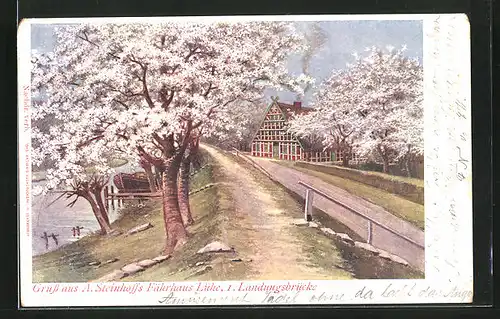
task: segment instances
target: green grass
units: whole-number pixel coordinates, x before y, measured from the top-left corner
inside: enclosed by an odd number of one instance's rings
[[[393,175],[380,172],[373,171],[359,170],[336,165],[329,164],[325,164],[325,166],[334,166],[335,168],[354,171],[364,173],[362,174],[372,175],[376,176],[381,177],[387,180],[394,181],[402,182],[414,185],[420,187],[424,187],[424,181],[423,179],[413,178],[401,176]]]
[[[371,186],[358,182],[313,170],[295,166],[293,162],[283,161],[274,161],[277,163],[319,178],[324,181],[335,186],[343,189],[354,195],[358,196],[367,200],[370,202],[383,208],[395,215],[410,222],[423,230],[425,227],[424,206],[405,199],[399,196]]]

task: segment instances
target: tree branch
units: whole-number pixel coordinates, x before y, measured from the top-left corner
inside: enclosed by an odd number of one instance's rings
[[[142,77],[138,77],[141,82],[143,87],[142,94],[146,100],[147,103],[150,108],[154,108],[154,103],[151,98],[147,84],[147,78],[146,80],[147,73],[147,69],[148,71],[147,65],[136,59],[134,55],[132,54],[128,57],[130,61],[139,65],[142,71]]]

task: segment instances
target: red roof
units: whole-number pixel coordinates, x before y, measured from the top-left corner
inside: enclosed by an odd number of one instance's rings
[[[290,104],[279,102],[277,102],[278,105],[286,115],[287,119],[291,118],[295,115],[304,115],[314,110],[311,109],[302,107],[300,102],[295,102],[294,104]]]

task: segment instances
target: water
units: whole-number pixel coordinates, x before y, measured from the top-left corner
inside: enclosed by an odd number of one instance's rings
[[[52,202],[62,194],[57,193],[53,194],[34,196],[32,200],[32,256],[39,255],[56,249],[62,246],[75,241],[82,237],[100,229],[99,225],[92,211],[90,204],[84,198],[79,198],[72,207],[66,207],[74,198],[68,200],[64,197],[54,202]],[[114,210],[110,204],[108,211],[110,222],[113,222],[119,215],[119,210],[116,204]],[[50,236],[48,239],[48,247],[46,247],[46,240],[41,238],[45,231],[49,237],[52,233],[57,234],[58,246]],[[119,172],[129,172],[136,171],[128,164],[116,169]],[[80,231],[80,237],[74,237],[72,228],[77,226],[84,227]],[[33,182],[33,187],[38,185],[42,186],[44,182]],[[113,185],[111,181],[110,185]]]
[[[34,196],[33,201],[32,210],[33,230],[32,228],[33,239],[32,254],[37,255],[51,251],[78,239],[77,237],[73,237],[73,233],[72,228],[78,226],[84,227],[80,231],[80,238],[90,233],[100,229],[99,225],[92,211],[90,204],[84,198],[79,198],[72,208],[66,206],[72,200],[66,200],[64,197],[51,204],[60,194],[49,194],[44,196]],[[49,237],[52,233],[57,234],[58,246],[50,236],[49,238],[49,244],[47,249],[45,239],[40,238],[45,231]],[[110,222],[114,221],[118,214],[118,209],[113,209],[110,207],[108,211]]]

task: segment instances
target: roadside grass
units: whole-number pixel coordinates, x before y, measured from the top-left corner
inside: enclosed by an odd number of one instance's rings
[[[411,267],[378,257],[361,248],[350,245],[337,238],[330,238],[317,229],[306,227],[295,227],[293,231],[303,248],[303,258],[309,265],[319,267],[328,273],[336,273],[345,279],[351,277],[357,279],[420,279],[425,278],[424,273]],[[233,155],[234,160],[252,170],[254,175],[262,179],[269,190],[273,190],[276,197],[286,206],[285,211],[293,218],[303,218],[303,209],[305,202],[303,198],[276,182],[269,179],[262,173],[247,162]],[[319,209],[313,207],[313,221],[318,223],[322,227],[327,227],[338,233],[345,233],[355,241],[365,242],[357,233]]]
[[[285,161],[279,161],[275,160],[275,162],[281,165],[286,166],[310,175],[317,177],[326,182],[349,192],[385,209],[395,215],[408,221],[423,230],[425,229],[424,206],[405,199],[399,196],[371,186],[358,182],[309,169],[295,166],[293,162]]]
[[[333,166],[336,168],[345,170],[356,171],[360,172],[359,171],[363,172],[363,174],[372,175],[384,178],[384,179],[392,181],[404,182],[405,183],[412,184],[419,187],[424,187],[424,180],[422,179],[402,176],[394,175],[389,174],[381,172],[357,169],[350,168],[341,166],[340,165],[330,164],[326,163],[322,165],[329,166]]]

